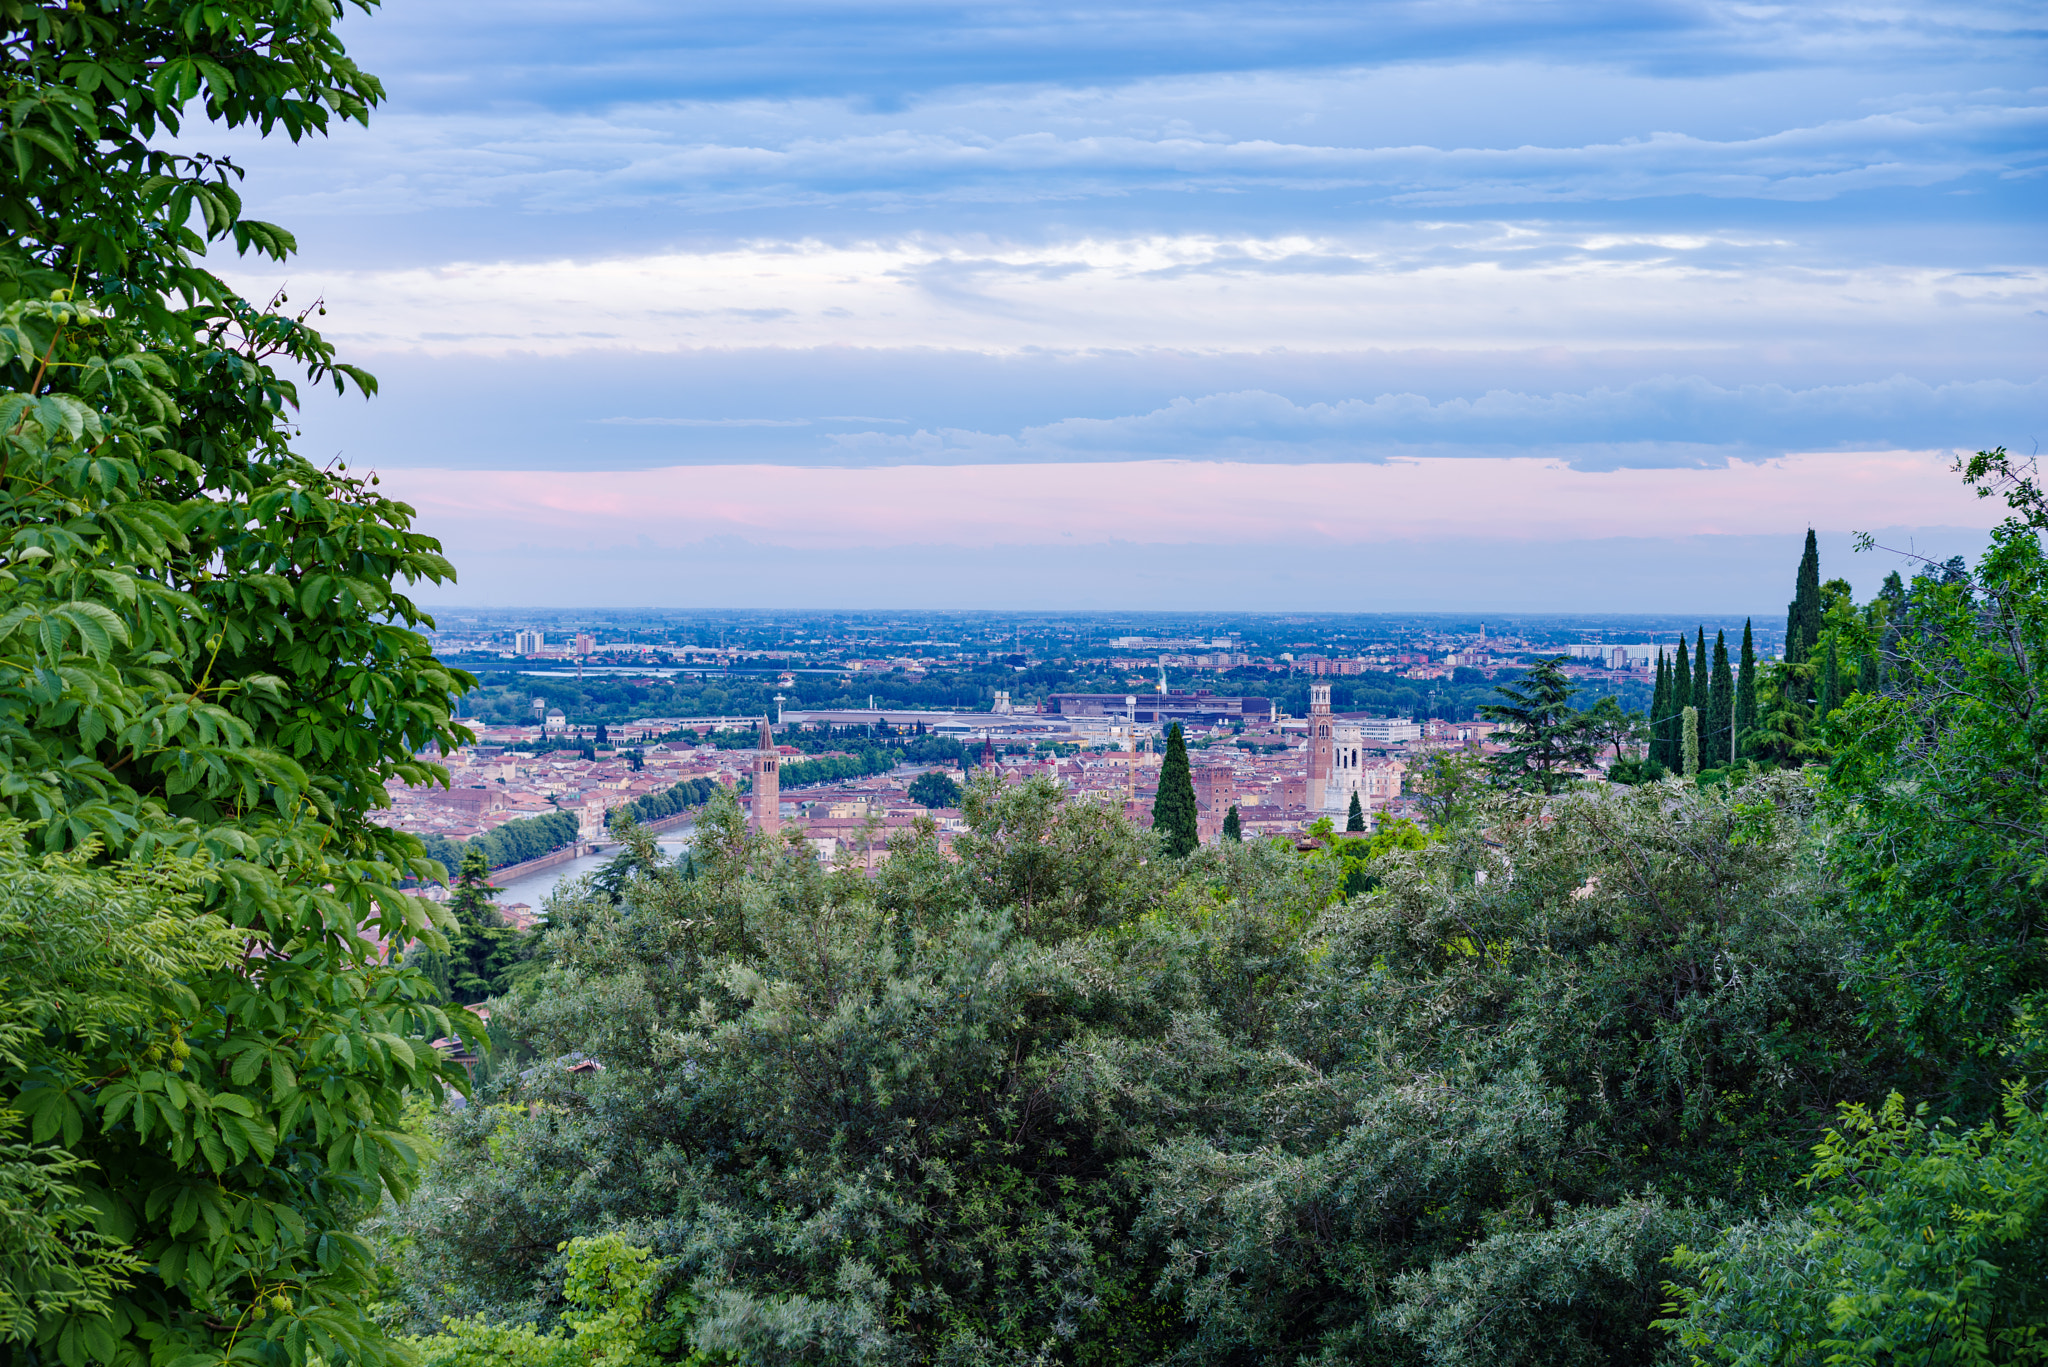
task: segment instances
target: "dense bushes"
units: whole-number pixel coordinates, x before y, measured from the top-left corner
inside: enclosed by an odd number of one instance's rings
[[[746,833],[731,801],[717,796],[700,822],[693,877],[653,864],[610,897],[558,898],[538,975],[494,1021],[542,1058],[591,1053],[603,1072],[539,1069],[449,1122],[431,1191],[393,1216],[406,1322],[424,1331],[445,1313],[544,1318],[556,1303],[561,1240],[622,1229],[655,1250],[699,1304],[692,1341],[752,1361],[1116,1361],[1635,1362],[1655,1354],[1668,1253],[1712,1238],[1718,1208],[1754,1209],[1792,1185],[1837,1101],[1868,1094],[1880,1075],[1840,980],[1850,950],[1810,837],[1811,787],[1789,774],[1732,794],[1667,785],[1522,799],[1448,841],[1381,853],[1376,894],[1343,901],[1341,863],[1254,841],[1162,862],[1116,813],[1067,803],[1046,783],[971,788],[956,861],[928,833],[901,839],[879,879],[826,872],[797,851]]]

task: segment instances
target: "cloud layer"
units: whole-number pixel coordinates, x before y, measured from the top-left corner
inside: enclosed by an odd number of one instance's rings
[[[1966,7],[1756,6],[1705,1],[1143,0],[1117,7],[895,0],[854,7],[804,0],[678,8],[648,0],[439,0],[343,21],[343,34],[394,95],[371,123],[307,148],[207,137],[251,169],[249,207],[298,231],[307,251],[287,272],[236,265],[244,288],[326,298],[333,337],[386,381],[376,405],[308,402],[303,442],[408,479],[484,572],[520,583],[522,557],[574,544],[581,563],[668,563],[717,578],[726,544],[836,560],[840,583],[888,582],[950,548],[1001,582],[1005,547],[1062,547],[1073,585],[1140,573],[1114,546],[1147,546],[1220,594],[1198,548],[1245,565],[1305,537],[1340,557],[1398,543],[1403,561],[1519,576],[1521,562],[1470,535],[1542,546],[1622,594],[1608,562],[1560,552],[1650,526],[1724,547],[1817,525],[1977,526],[1938,457],[1856,454],[2026,444],[2048,429],[2048,271],[2039,230],[2048,165],[2047,35],[2033,6],[1989,0]],[[1097,517],[1136,501],[1142,530]]]
[[[588,540],[677,544],[734,536],[804,550],[848,550],[877,545],[1047,546],[1096,543],[1252,545],[1288,541],[1337,549],[1468,534],[1505,543],[1603,537],[1651,525],[1672,536],[1795,534],[1812,524],[1843,530],[1924,522],[1985,527],[2003,510],[1971,498],[1955,479],[1947,452],[1811,454],[1714,470],[1671,468],[1582,471],[1533,457],[1400,458],[1377,465],[1256,465],[1219,461],[1020,465],[901,466],[847,470],[730,465],[583,473],[414,469],[386,476],[391,492],[418,507],[424,529],[440,534],[481,527],[502,547],[578,544]]]

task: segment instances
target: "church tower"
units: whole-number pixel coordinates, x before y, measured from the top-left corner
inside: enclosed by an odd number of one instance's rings
[[[779,755],[768,720],[764,717],[761,723],[759,746],[752,767],[752,804],[753,826],[759,832],[772,835],[779,832]]]
[[[1333,726],[1330,708],[1331,686],[1327,684],[1310,684],[1309,734],[1309,765],[1307,779],[1306,805],[1311,814],[1323,810],[1333,769]]]

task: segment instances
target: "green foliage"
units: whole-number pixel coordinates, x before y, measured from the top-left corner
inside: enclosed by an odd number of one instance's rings
[[[1649,719],[1649,761],[1667,770],[1676,767],[1677,761],[1671,745],[1671,733],[1675,711],[1672,705],[1673,687],[1673,668],[1660,647],[1655,662],[1655,683]]]
[[[232,1334],[275,1352],[303,1354],[310,1344],[376,1361],[381,1352],[361,1308],[371,1277],[365,1248],[348,1228],[381,1188],[404,1195],[419,1155],[395,1123],[403,1087],[439,1094],[440,1063],[418,1032],[446,1019],[406,1005],[404,977],[355,967],[352,979],[249,954],[248,930],[210,908],[226,872],[204,853],[99,863],[94,842],[67,853],[30,854],[17,823],[0,826],[0,1136],[28,1127],[27,1143],[0,1143],[0,1209],[7,1253],[0,1260],[0,1336],[33,1342],[60,1361],[141,1362],[156,1344],[191,1353]]]
[[[1364,811],[1358,795],[1354,790],[1351,798],[1347,814],[1346,827],[1347,832],[1363,833],[1366,829]]]
[[[1403,783],[1414,795],[1432,831],[1463,830],[1477,820],[1488,794],[1493,768],[1487,760],[1477,755],[1441,750],[1432,752],[1408,770]]]
[[[28,1334],[43,1361],[176,1362],[193,1355],[376,1361],[388,1352],[362,1308],[371,1273],[353,1224],[384,1195],[409,1191],[418,1156],[401,1131],[402,1099],[461,1076],[425,1043],[453,1027],[417,973],[382,962],[381,943],[439,938],[431,909],[398,886],[426,869],[416,841],[366,820],[389,782],[447,781],[418,755],[467,740],[448,712],[468,678],[433,661],[404,584],[451,577],[438,546],[368,479],[306,463],[287,448],[294,368],[313,382],[374,388],[298,315],[243,301],[195,260],[212,243],[283,259],[290,235],[242,216],[231,164],[201,153],[152,150],[167,135],[196,140],[182,113],[197,99],[209,120],[302,137],[363,113],[382,93],[341,51],[335,6],[230,0],[203,10],[157,2],[46,7],[6,0],[0,277],[0,815],[25,822],[44,853],[100,849],[110,869],[181,870],[163,888],[207,946],[216,927],[237,943],[233,962],[179,972],[163,1025],[95,1030],[69,1006],[43,1026],[52,1048],[9,1069],[0,1106],[29,1117],[32,1157],[99,1212],[94,1228],[141,1264],[95,1314],[88,1300],[51,1301]],[[135,991],[154,981],[138,960]]]
[[[1652,1358],[1661,1256],[1709,1226],[1684,1200],[1758,1201],[1796,1177],[1809,1130],[1855,1082],[1855,1013],[1834,982],[1846,944],[1819,902],[1803,836],[1808,791],[1785,779],[1728,798],[1665,786],[1591,789],[1500,809],[1485,830],[1386,858],[1378,892],[1330,911],[1319,930],[1317,966],[1282,992],[1270,1052],[1233,1053],[1203,1066],[1240,1069],[1244,1081],[1221,1110],[1154,1148],[1143,1230],[1168,1248],[1168,1284],[1180,1289],[1194,1321],[1189,1360],[1636,1362]]]
[[[949,773],[934,769],[921,774],[909,785],[907,796],[913,801],[928,808],[957,808],[962,800],[962,789]]]
[[[1788,606],[1785,659],[1790,664],[1801,664],[1808,661],[1821,636],[1823,616],[1816,535],[1809,527],[1795,579],[1795,597]]]
[[[1750,621],[1746,618],[1735,687],[1734,724],[1737,735],[1737,760],[1749,758],[1752,753],[1752,735],[1758,723],[1758,705],[1757,692],[1758,670]]]
[[[1593,705],[1578,714],[1578,724],[1596,756],[1600,748],[1612,745],[1617,763],[1624,758],[1625,749],[1641,741],[1647,733],[1648,721],[1644,714],[1626,712],[1614,696],[1608,695],[1597,699]]]
[[[829,755],[809,760],[784,762],[780,770],[780,780],[783,790],[810,784],[842,781],[889,772],[902,760],[902,752],[891,748],[876,747],[861,749],[849,755]]]
[[[661,1268],[649,1249],[630,1245],[622,1235],[614,1233],[565,1241],[566,1267],[562,1294],[571,1306],[557,1326],[542,1334],[529,1322],[494,1322],[483,1316],[447,1320],[441,1334],[411,1340],[421,1367],[654,1367],[679,1360],[677,1351],[689,1323],[692,1306],[686,1295],[660,1300]],[[702,1354],[690,1353],[685,1360],[694,1364],[709,1361]]]
[[[161,858],[147,865],[97,865],[92,845],[67,854],[29,855],[19,822],[0,823],[0,1105],[0,1141],[12,1141],[27,1128],[26,1142],[0,1142],[0,1339],[15,1341],[31,1336],[42,1319],[106,1315],[116,1292],[130,1288],[147,1265],[106,1232],[95,1165],[77,1155],[91,1106],[77,1095],[86,1056],[114,1053],[118,1040],[133,1063],[184,1070],[191,1053],[180,1023],[194,1014],[196,998],[179,980],[225,966],[237,958],[241,944],[226,924],[193,909],[203,868],[192,861]],[[230,1113],[217,1117],[235,1136],[246,1138],[242,1117]]]
[[[1728,653],[1724,633],[1717,632],[1706,707],[1703,719],[1703,760],[1711,767],[1720,767],[1738,758],[1734,751],[1735,680]]]
[[[1696,778],[1700,770],[1700,720],[1698,707],[1688,706],[1682,711],[1682,773],[1687,778]]]
[[[459,843],[442,836],[426,836],[422,842],[426,855],[442,864],[450,877],[458,873],[470,850],[482,851],[489,869],[499,869],[552,853],[575,842],[581,825],[574,812],[557,811],[541,816],[511,820]]]
[[[750,1361],[1215,1362],[1348,1356],[1386,1363],[1646,1361],[1668,1252],[1710,1238],[1709,1198],[1752,1208],[1799,1173],[1808,1137],[1842,1097],[1868,1088],[1853,1007],[1836,986],[1846,949],[1809,862],[1810,790],[1784,777],[1736,793],[1604,788],[1485,807],[1437,841],[1403,821],[1304,859],[1277,842],[1224,842],[1168,862],[1115,811],[1064,801],[1048,783],[977,782],[963,799],[969,829],[946,854],[931,831],[898,838],[877,876],[826,871],[788,845],[750,833],[724,797],[700,818],[695,878],[649,864],[608,897],[558,898],[537,976],[495,1018],[545,1065],[492,1079],[493,1101],[446,1117],[431,1187],[392,1213],[381,1232],[398,1263],[399,1315],[422,1331],[451,1315],[545,1326],[556,1311],[563,1239],[622,1231],[672,1265],[698,1303],[690,1344]],[[1353,864],[1370,864],[1377,888],[1346,899]]]
[[[1577,767],[1591,763],[1595,744],[1580,722],[1580,715],[1570,706],[1571,684],[1562,671],[1563,657],[1540,659],[1521,682],[1501,685],[1497,691],[1505,701],[1480,708],[1481,715],[1505,726],[1495,737],[1506,749],[1491,762],[1497,780],[1504,784],[1555,794],[1577,781]]]
[[[1232,803],[1226,814],[1222,826],[1222,838],[1234,842],[1241,842],[1243,838],[1241,820],[1237,805]]]
[[[1429,836],[1414,822],[1399,818],[1382,821],[1373,833],[1354,838],[1350,835],[1339,836],[1328,818],[1320,818],[1310,829],[1310,835],[1323,843],[1315,853],[1317,857],[1336,861],[1342,871],[1336,890],[1343,896],[1353,896],[1370,891],[1380,884],[1375,865],[1385,855],[1394,850],[1420,850],[1429,844]]]
[[[696,879],[650,869],[625,887],[622,900],[556,901],[544,974],[498,1017],[547,1058],[580,1049],[604,1061],[601,1073],[544,1067],[504,1080],[506,1107],[473,1106],[450,1119],[432,1194],[393,1217],[412,1274],[403,1278],[414,1323],[454,1312],[521,1318],[558,1273],[546,1251],[565,1238],[624,1228],[678,1266],[704,1304],[693,1342],[759,1362],[839,1361],[860,1353],[915,1361],[1118,1338],[1159,1317],[1105,1318],[1098,1305],[1146,1301],[1149,1269],[1117,1244],[1134,1211],[1114,1172],[1112,1123],[1069,1095],[1089,1022],[1148,1010],[1132,975],[1115,971],[1110,927],[1164,906],[1168,891],[1149,843],[1114,813],[1068,805],[1044,781],[977,784],[965,798],[969,829],[948,859],[930,832],[899,841],[878,878],[828,873],[791,848],[749,832],[731,800],[717,797],[698,823]]]
[[[608,812],[606,818],[608,827],[623,818],[642,824],[670,817],[701,806],[710,800],[712,792],[721,785],[711,778],[696,778],[678,782],[662,792],[646,794]]]
[[[1666,777],[1670,772],[1654,759],[1625,759],[1616,761],[1609,769],[1608,776],[1611,782],[1631,786],[1639,784],[1656,782]]]
[[[1165,853],[1173,857],[1183,857],[1193,852],[1199,844],[1198,824],[1199,816],[1185,740],[1180,724],[1176,722],[1169,729],[1166,753],[1162,762],[1153,812],[1153,828]]]
[[[1841,866],[1855,921],[1871,949],[1858,967],[1874,1021],[1895,1022],[1944,1082],[1987,1103],[1997,1047],[2010,1036],[2018,1007],[2048,990],[2043,891],[2048,883],[2048,711],[2039,702],[2048,686],[2048,559],[2024,512],[1998,527],[1974,574],[1950,564],[1916,577],[1906,592],[1881,695],[1854,695],[1830,725],[1837,744],[1829,775],[1830,807],[1847,854]]]
[[[504,991],[521,959],[523,934],[505,923],[492,902],[497,895],[489,880],[490,869],[482,849],[472,845],[466,848],[447,908],[455,925],[447,932],[445,949],[424,948],[415,952],[422,969],[447,1003],[477,1003]]]
[[[1676,1314],[1667,1323],[1694,1361],[1782,1367],[2016,1364],[2048,1360],[2048,1124],[2017,1083],[2004,1095],[2003,1121],[1964,1131],[1947,1122],[1932,1126],[1895,1092],[1875,1114],[1861,1105],[1844,1105],[1840,1122],[1817,1146],[1815,1168],[1802,1182],[1820,1198],[1800,1213],[1736,1226],[1703,1251],[1680,1248],[1670,1261],[1698,1284],[1674,1286]]]

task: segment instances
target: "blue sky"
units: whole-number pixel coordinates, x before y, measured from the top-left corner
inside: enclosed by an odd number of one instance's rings
[[[1037,6],[954,4],[540,5],[397,0],[342,31],[392,95],[370,124],[300,148],[231,137],[254,212],[295,229],[305,250],[287,273],[241,266],[239,279],[327,298],[330,333],[385,382],[376,402],[309,402],[304,449],[382,470],[467,569],[443,602],[717,605],[1768,610],[1783,602],[1800,532],[1885,526],[1924,549],[1973,550],[1988,516],[1929,454],[2047,437],[2044,26],[2037,7],[1515,3]],[[662,497],[583,516],[572,544],[557,491],[639,470]],[[917,469],[885,516],[851,509],[828,471]],[[1294,491],[1298,535],[1232,515],[1249,489]],[[1189,509],[1148,517],[1149,489],[1214,488],[1213,526]],[[963,504],[1026,486],[1033,518],[995,524]],[[488,487],[502,471],[526,497],[465,517],[456,491]],[[1684,545],[1678,582],[1640,572],[1643,543]],[[1565,486],[1594,522],[1529,512]],[[1463,526],[1415,515],[1415,500],[1472,508]],[[1519,503],[1469,497],[1478,481],[1533,491]],[[1865,556],[1827,567],[1866,581],[1892,567]],[[1330,475],[1354,505],[1329,516]]]

